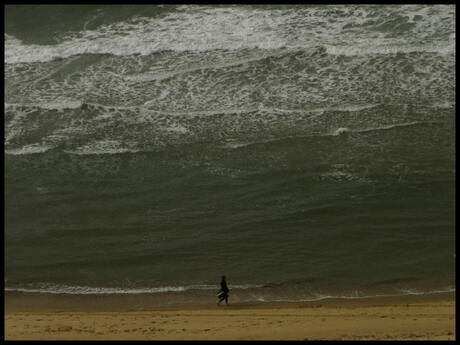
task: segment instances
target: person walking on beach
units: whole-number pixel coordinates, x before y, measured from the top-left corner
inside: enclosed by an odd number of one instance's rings
[[[225,275],[224,277],[223,275],[222,278],[220,285],[221,285],[218,296],[219,300],[217,304],[220,305],[220,304],[224,299],[228,307],[228,302],[229,290],[227,286],[226,279]]]

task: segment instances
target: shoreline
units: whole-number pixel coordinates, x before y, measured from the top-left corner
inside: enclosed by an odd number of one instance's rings
[[[86,311],[100,312],[119,311],[143,311],[195,309],[202,309],[213,308],[217,300],[215,294],[190,296],[177,292],[122,294],[113,293],[107,294],[80,294],[13,291],[4,290],[5,311],[22,311],[27,312],[32,311],[45,312]],[[393,295],[383,295],[356,297],[338,297],[330,296],[313,300],[271,301],[255,300],[251,301],[241,300],[232,293],[229,300],[231,306],[240,308],[248,307],[263,308],[269,306],[283,307],[302,306],[306,307],[317,304],[328,305],[341,305],[379,303],[377,304],[394,303],[403,303],[415,301],[443,301],[450,298],[455,299],[456,290],[451,291],[438,291],[423,293],[412,293]]]
[[[101,303],[94,303],[94,296],[86,296],[82,299],[66,296],[68,304],[62,304],[65,299],[61,296],[47,296],[46,301],[61,304],[45,306],[44,300],[30,304],[33,298],[5,293],[5,339],[10,340],[42,339],[81,340],[103,339],[112,340],[161,340],[258,340],[345,340],[380,339],[384,340],[407,339],[419,340],[424,339],[451,340],[455,339],[455,292],[424,295],[411,295],[354,299],[329,299],[307,302],[272,302],[240,303],[218,306],[214,303],[181,305],[154,307],[147,304],[141,309],[136,309],[132,299],[115,296],[107,296],[98,299]],[[24,307],[29,303],[29,309]],[[84,298],[87,303],[82,304]]]

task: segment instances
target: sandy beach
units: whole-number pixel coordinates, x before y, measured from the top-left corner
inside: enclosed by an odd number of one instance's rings
[[[361,340],[365,339],[378,340],[455,340],[455,297],[453,293],[421,296],[408,296],[362,299],[358,300],[328,300],[299,303],[278,303],[236,304],[228,306],[204,305],[191,305],[155,308],[139,311],[128,310],[125,305],[120,304],[118,311],[113,304],[105,311],[99,307],[88,308],[83,304],[73,310],[66,310],[40,307],[40,303],[29,304],[31,310],[27,312],[19,300],[25,301],[21,296],[6,296],[5,331],[6,340],[177,340]],[[48,297],[47,301],[54,299],[61,297]]]

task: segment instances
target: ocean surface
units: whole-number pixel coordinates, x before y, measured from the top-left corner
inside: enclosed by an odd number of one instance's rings
[[[84,294],[166,294],[169,302],[214,303],[221,275],[226,275],[230,290],[230,302],[316,300],[329,297],[358,298],[387,295],[420,294],[455,290],[455,5],[292,5],[286,6],[220,5],[154,6],[110,5],[7,5],[5,11],[5,103],[4,107],[5,223],[5,291]]]

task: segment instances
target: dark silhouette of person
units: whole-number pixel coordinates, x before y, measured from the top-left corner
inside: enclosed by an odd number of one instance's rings
[[[218,295],[219,300],[217,304],[220,305],[220,304],[224,299],[226,303],[227,306],[228,304],[229,288],[227,287],[226,278],[225,276],[222,276],[221,283],[220,282],[221,287]]]

